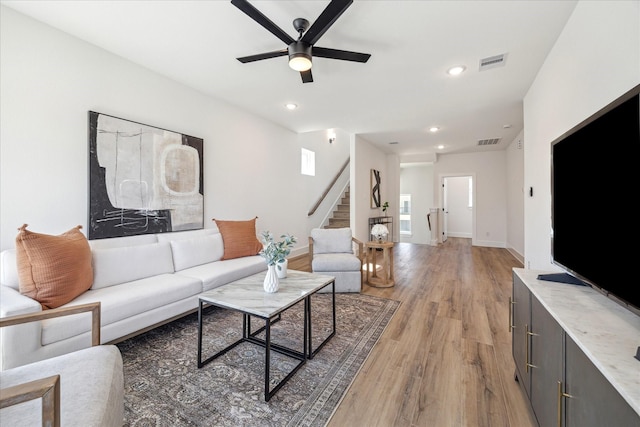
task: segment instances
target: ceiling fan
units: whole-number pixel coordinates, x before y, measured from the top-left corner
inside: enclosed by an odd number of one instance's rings
[[[309,28],[309,21],[303,18],[294,18],[293,25],[299,35],[297,40],[290,36],[254,7],[246,0],[231,0],[231,3],[281,40],[288,46],[284,49],[237,58],[240,62],[245,63],[289,55],[289,66],[300,73],[303,83],[313,82],[311,70],[313,56],[334,59],[366,63],[371,55],[362,53],[319,47],[314,45],[320,38],[340,16],[352,4],[354,0],[332,0],[313,24]]]

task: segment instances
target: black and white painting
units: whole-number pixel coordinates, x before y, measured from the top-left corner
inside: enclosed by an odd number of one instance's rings
[[[370,185],[371,183],[371,208],[380,208],[381,206],[380,188],[381,184],[380,171],[371,168]]]
[[[144,234],[178,231],[203,228],[203,139],[91,111],[89,115],[89,222],[88,239],[97,239]]]

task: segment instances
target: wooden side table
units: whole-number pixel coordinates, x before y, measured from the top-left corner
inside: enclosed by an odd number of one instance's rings
[[[366,281],[370,286],[383,288],[395,286],[393,272],[393,251],[394,243],[386,241],[379,242],[375,241],[364,242],[364,247],[366,267]],[[382,252],[382,257],[380,266],[381,270],[378,275],[377,253],[379,248]]]

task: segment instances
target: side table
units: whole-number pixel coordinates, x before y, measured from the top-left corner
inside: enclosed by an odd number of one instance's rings
[[[394,243],[386,241],[379,242],[375,241],[364,242],[364,249],[366,260],[366,281],[370,286],[383,288],[395,286],[393,272],[393,251]],[[382,252],[382,257],[380,266],[381,270],[379,275],[377,268],[377,253],[379,248]]]

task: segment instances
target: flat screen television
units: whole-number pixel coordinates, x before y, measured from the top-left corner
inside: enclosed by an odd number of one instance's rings
[[[640,264],[639,250],[640,240],[640,211],[637,207],[637,198],[640,194],[640,84],[615,100],[554,141],[551,146],[552,244],[552,261],[567,272],[608,296],[640,316],[640,274],[634,267]]]

